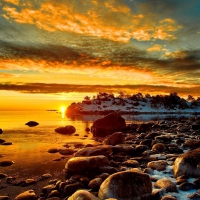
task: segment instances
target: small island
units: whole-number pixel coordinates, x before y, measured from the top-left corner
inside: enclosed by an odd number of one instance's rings
[[[131,95],[127,95],[120,93],[117,97],[113,94],[103,93],[98,93],[97,95],[92,97],[86,96],[82,102],[72,103],[67,109],[67,114],[107,114],[111,112],[116,111],[122,114],[169,114],[182,113],[189,114],[187,113],[194,114],[200,114],[200,97],[195,98],[189,94],[187,99],[182,98],[176,93],[171,93],[168,95],[158,95],[152,96],[149,94],[144,95],[141,93]]]

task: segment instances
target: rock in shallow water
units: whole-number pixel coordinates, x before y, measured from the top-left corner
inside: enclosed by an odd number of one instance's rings
[[[28,190],[30,191],[26,191],[18,195],[15,199],[16,200],[37,200],[37,198],[33,190]]]
[[[39,123],[34,121],[30,121],[25,124],[26,125],[30,126],[28,127],[33,127],[39,125]]]
[[[91,131],[95,137],[104,137],[118,131],[122,131],[126,126],[125,120],[116,112],[113,112],[108,115],[95,121],[94,122],[91,128]]]
[[[85,190],[78,190],[80,191],[76,191],[73,195],[68,198],[68,200],[98,200],[100,199],[94,196],[94,195],[89,192]]]
[[[123,199],[130,200],[143,200],[141,199],[149,200],[151,199],[152,187],[151,179],[150,179],[149,175],[145,174],[138,170],[131,170],[129,171],[119,172],[111,175],[101,184],[100,189],[98,195],[98,197],[102,200],[109,198]]]
[[[1,167],[5,167],[10,166],[15,162],[12,161],[1,161],[0,164]]]
[[[68,126],[56,128],[55,131],[56,132],[62,134],[70,135],[71,134],[75,133],[76,131],[75,127],[71,125],[66,125]]]

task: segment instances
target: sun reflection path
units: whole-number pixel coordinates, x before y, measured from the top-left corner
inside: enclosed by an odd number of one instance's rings
[[[66,110],[66,106],[62,106],[61,105],[60,110],[62,117],[63,120],[65,117]]]

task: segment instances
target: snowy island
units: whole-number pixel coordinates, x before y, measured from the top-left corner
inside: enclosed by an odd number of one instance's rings
[[[67,109],[67,114],[106,114],[111,112],[116,111],[122,114],[155,114],[159,113],[166,114],[183,113],[200,114],[200,96],[196,99],[190,95],[189,95],[187,99],[182,98],[177,95],[177,93],[171,93],[168,95],[160,95],[152,96],[148,94],[144,96],[140,93],[132,95],[125,95],[122,93],[116,97],[112,94],[103,93],[99,93],[91,98],[87,95],[82,102],[72,103]]]

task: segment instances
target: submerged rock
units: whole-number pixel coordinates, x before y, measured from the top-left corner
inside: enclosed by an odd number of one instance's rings
[[[56,132],[62,134],[70,135],[71,134],[75,133],[76,131],[75,127],[71,125],[66,125],[68,126],[56,128],[55,131]]]
[[[25,124],[26,125],[30,127],[33,127],[39,125],[39,123],[34,121],[30,121]]]
[[[116,112],[112,112],[106,116],[95,121],[94,122],[91,128],[91,131],[95,137],[104,137],[111,134],[115,132],[122,131],[126,126],[125,120]]]
[[[1,167],[5,167],[10,166],[15,162],[12,161],[1,161],[0,164]]]
[[[98,197],[102,200],[104,200],[110,198],[122,199],[131,200],[143,200],[141,199],[149,200],[151,199],[152,187],[151,179],[150,179],[149,175],[146,174],[138,170],[131,170],[129,171],[119,172],[111,175],[102,183],[99,190]]]

